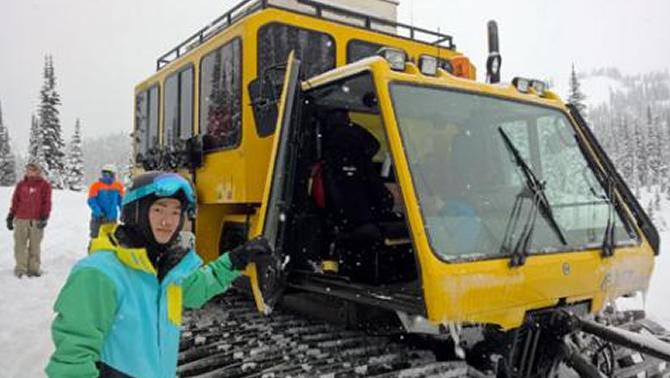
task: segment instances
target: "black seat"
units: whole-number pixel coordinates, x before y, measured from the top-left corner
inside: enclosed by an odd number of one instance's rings
[[[356,262],[369,261],[360,266],[360,271],[348,272],[354,275],[359,275],[377,282],[384,278],[379,274],[379,254],[390,249],[384,243],[390,239],[408,239],[408,234],[405,222],[393,213],[393,196],[384,184],[379,172],[372,159],[381,146],[376,138],[361,126],[339,119],[335,116],[329,120],[329,125],[324,134],[323,149],[323,179],[326,213],[334,229],[334,246],[340,259],[354,258]],[[342,274],[353,265],[344,261]]]

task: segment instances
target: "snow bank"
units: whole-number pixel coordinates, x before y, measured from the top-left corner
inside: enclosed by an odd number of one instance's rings
[[[88,227],[89,211],[86,204],[86,193],[53,190],[53,212],[42,243],[42,268],[45,274],[39,278],[27,278],[17,279],[13,274],[14,261],[12,233],[6,229],[4,220],[9,208],[13,188],[0,187],[0,207],[2,222],[0,229],[0,286],[2,290],[0,297],[0,320],[2,324],[0,331],[0,364],[2,377],[44,377],[43,370],[53,349],[50,333],[50,325],[53,315],[52,309],[53,303],[70,269],[77,260],[85,255],[88,241]]]

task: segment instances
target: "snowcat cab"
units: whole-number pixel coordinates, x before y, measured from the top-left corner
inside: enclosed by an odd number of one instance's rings
[[[636,339],[633,333],[600,325],[596,318],[615,324],[623,314],[612,310],[613,300],[647,290],[659,244],[657,231],[611,163],[578,112],[536,80],[517,78],[510,84],[500,84],[497,39],[489,40],[488,84],[475,82],[476,68],[454,48],[450,37],[437,33],[438,45],[414,41],[414,33],[427,31],[409,27],[410,39],[391,35],[388,30],[405,26],[325,4],[301,0],[313,13],[296,12],[265,1],[245,1],[157,61],[159,72],[136,88],[136,162],[139,169],[175,169],[192,178],[198,191],[199,210],[195,226],[199,253],[208,260],[250,238],[263,234],[275,249],[269,262],[250,267],[239,286],[252,293],[259,311],[267,314],[277,305],[373,332],[419,335],[435,350],[456,352],[443,358],[466,358],[468,364],[501,377],[545,377],[563,362],[585,377],[615,374],[611,343],[646,353],[644,374],[667,372],[668,345],[656,340]],[[360,20],[363,27],[323,17],[327,12]],[[489,24],[490,35],[496,36],[495,24]],[[371,30],[376,21],[383,30]]]
[[[544,347],[557,348],[561,344],[546,331],[601,312],[616,298],[647,290],[658,245],[657,232],[612,166],[575,109],[565,106],[555,94],[541,87],[540,83],[518,78],[514,84],[492,86],[457,77],[441,69],[426,69],[383,51],[384,57],[369,58],[302,82],[298,80],[299,61],[290,61],[280,105],[275,146],[257,233],[267,235],[275,249],[275,263],[260,268],[257,279],[263,299],[257,297],[260,310],[280,297],[299,308],[312,301],[307,311],[351,321],[353,310],[355,322],[386,327],[401,327],[408,332],[440,334],[472,326],[499,333],[498,343],[510,336],[504,331],[524,329],[525,339],[534,349],[517,350],[510,360],[531,364],[522,368],[537,369],[548,361],[527,361]],[[395,323],[388,318],[395,312]]]

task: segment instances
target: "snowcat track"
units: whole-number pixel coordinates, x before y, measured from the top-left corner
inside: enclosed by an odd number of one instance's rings
[[[462,361],[439,362],[432,351],[417,349],[391,337],[368,335],[362,331],[354,331],[318,320],[312,320],[277,309],[269,317],[257,313],[254,302],[239,294],[231,291],[210,302],[204,309],[185,313],[179,357],[178,376],[183,377],[233,377],[266,378],[293,377],[378,377],[382,378],[401,377],[437,377],[460,378],[485,376]]]
[[[654,357],[646,355],[624,347],[614,346],[613,352],[615,367],[613,378],[634,378],[643,376],[649,378],[670,378],[670,362],[664,361]],[[618,327],[644,335],[649,335],[666,342],[670,341],[670,332],[650,319],[645,318],[615,325]]]

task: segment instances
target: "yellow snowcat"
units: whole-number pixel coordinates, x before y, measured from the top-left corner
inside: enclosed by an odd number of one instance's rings
[[[249,268],[239,287],[254,297],[227,294],[214,308],[214,322],[204,322],[200,313],[193,313],[182,343],[180,376],[264,377],[337,376],[551,377],[556,376],[609,377],[669,376],[670,351],[667,331],[644,317],[644,311],[616,310],[617,298],[641,295],[647,290],[659,247],[659,234],[576,109],[560,100],[542,81],[519,77],[501,84],[497,26],[489,22],[489,51],[485,82],[476,81],[477,71],[469,59],[455,49],[453,37],[389,20],[394,0],[381,0],[376,12],[306,0],[245,0],[157,60],[157,72],[136,87],[134,146],[136,170],[171,169],[190,177],[197,189],[199,208],[194,225],[199,252],[206,261],[258,234],[268,238],[275,252],[267,262]]]

